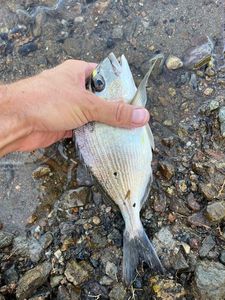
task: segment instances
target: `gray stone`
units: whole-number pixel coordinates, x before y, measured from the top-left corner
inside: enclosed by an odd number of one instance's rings
[[[16,291],[16,295],[19,300],[23,300],[26,298],[30,297],[36,289],[43,285],[46,281],[51,271],[51,265],[49,262],[45,262],[43,263],[28,271],[27,271],[19,281],[18,284]]]
[[[62,197],[63,208],[65,209],[69,209],[71,208],[84,206],[87,202],[89,198],[90,192],[89,188],[85,187],[79,187],[79,188],[65,192]]]
[[[15,255],[23,257],[29,257],[30,254],[29,249],[29,243],[26,238],[27,237],[19,236],[14,239],[13,247],[13,251],[15,254]]]
[[[8,269],[6,270],[4,274],[4,278],[7,284],[13,283],[14,281],[14,283],[18,281],[19,277],[18,276],[17,270],[15,269],[15,265],[13,265]]]
[[[38,179],[39,179],[45,176],[49,175],[49,174],[51,171],[50,167],[47,165],[44,165],[40,166],[36,169],[34,170],[32,174],[33,178]]]
[[[57,276],[52,276],[50,279],[50,284],[52,288],[53,288],[59,285],[63,278],[64,278],[63,275],[55,275]]]
[[[162,249],[172,250],[176,247],[177,243],[169,229],[169,227],[162,227],[159,232],[158,232],[153,240],[153,244],[154,244],[156,249],[158,252],[162,252],[164,250]]]
[[[126,291],[122,283],[117,283],[119,284],[116,284],[110,292],[109,295],[110,300],[124,300],[126,296]]]
[[[181,252],[180,252],[175,255],[174,254],[173,261],[173,268],[177,271],[181,271],[185,270],[189,268],[189,266],[186,261],[186,260]]]
[[[107,286],[112,284],[113,283],[113,279],[111,279],[111,278],[107,276],[103,276],[99,281],[100,284],[102,285],[106,285]]]
[[[215,241],[211,235],[209,236],[207,236],[204,240],[200,249],[199,252],[200,257],[204,258],[205,257],[207,256],[210,251],[211,250],[213,249],[216,243],[215,242]]]
[[[87,262],[83,261],[82,261],[78,263],[76,262],[78,261],[72,260],[68,262],[66,268],[65,273],[64,273],[68,281],[73,283],[75,285],[73,286],[78,286],[82,284],[90,278],[91,274],[91,273],[93,269]]]
[[[205,260],[207,261],[202,261],[198,263],[195,272],[195,282],[198,296],[200,299],[209,300],[213,299],[214,300],[221,300],[225,299],[225,266],[217,262],[209,261]]]
[[[116,265],[113,263],[109,261],[106,263],[105,272],[111,279],[116,280],[117,278],[117,274],[118,270]]]
[[[115,39],[121,39],[123,36],[123,26],[119,25],[119,26],[114,27],[112,33],[112,37]]]
[[[10,246],[13,240],[13,235],[9,233],[1,231],[0,232],[0,249],[5,247]]]
[[[225,250],[222,250],[220,254],[220,257],[219,258],[222,263],[225,264]]]
[[[217,223],[221,221],[225,218],[225,201],[217,201],[219,202],[215,202],[208,205],[206,209],[206,215],[208,219],[212,222],[216,222]]]
[[[220,126],[221,134],[224,138],[225,136],[225,106],[224,106],[220,108],[219,112],[219,116]]]

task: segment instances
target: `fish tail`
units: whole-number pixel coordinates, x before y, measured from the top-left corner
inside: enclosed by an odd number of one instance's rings
[[[123,279],[128,286],[134,279],[136,269],[139,261],[143,260],[148,264],[151,269],[159,273],[164,273],[164,269],[158,257],[153,245],[146,234],[144,230],[143,225],[135,234],[131,233],[125,229],[123,239]]]

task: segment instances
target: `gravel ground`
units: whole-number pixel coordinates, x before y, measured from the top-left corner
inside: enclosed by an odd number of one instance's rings
[[[79,161],[74,149],[73,141],[65,141],[46,149],[27,154],[12,154],[0,160],[0,300],[9,299],[31,300],[54,299],[60,300],[93,299],[121,300],[126,299],[204,299],[221,300],[225,299],[225,139],[225,69],[223,65],[224,33],[224,12],[223,1],[201,0],[197,2],[193,0],[99,1],[62,1],[12,0],[0,5],[0,66],[2,82],[9,82],[35,74],[46,68],[50,68],[69,58],[82,59],[99,62],[111,51],[118,55],[124,53],[129,60],[137,85],[148,68],[149,59],[159,52],[164,53],[166,58],[163,69],[158,71],[148,88],[149,101],[148,106],[152,116],[151,125],[156,144],[153,163],[154,181],[149,199],[142,211],[142,220],[147,233],[152,239],[167,271],[163,277],[153,273],[146,265],[140,266],[135,282],[128,288],[121,283],[122,237],[124,223],[117,207],[102,195],[86,170]]]

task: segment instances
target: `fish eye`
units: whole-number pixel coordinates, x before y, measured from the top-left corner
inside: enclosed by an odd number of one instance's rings
[[[105,81],[103,77],[99,74],[98,74],[94,77],[92,77],[91,81],[91,85],[93,92],[100,92],[104,90],[105,86]]]

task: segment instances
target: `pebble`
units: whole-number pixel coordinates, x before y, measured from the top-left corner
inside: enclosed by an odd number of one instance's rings
[[[211,94],[215,91],[214,90],[213,88],[206,88],[203,93],[204,93],[204,95],[208,96],[213,95]]]
[[[203,258],[207,256],[210,251],[211,250],[213,249],[216,243],[215,242],[215,241],[211,235],[210,235],[208,236],[204,239],[204,240],[200,249],[199,252],[200,257]]]
[[[33,42],[32,42],[25,44],[20,47],[18,51],[18,53],[22,56],[26,56],[32,52],[34,52],[38,49],[37,45]]]
[[[181,252],[179,252],[173,256],[173,263],[172,265],[174,270],[179,271],[187,270],[189,267],[189,265],[187,263],[185,258]]]
[[[18,300],[23,300],[31,296],[35,290],[41,286],[46,282],[49,275],[51,271],[51,265],[49,262],[45,262],[43,263],[28,271],[27,271],[19,281],[17,287],[16,291],[16,295]]]
[[[36,169],[32,172],[32,177],[36,179],[38,179],[50,174],[51,172],[51,170],[49,166],[48,165],[45,165],[41,166]]]
[[[93,222],[95,225],[99,225],[101,223],[101,219],[97,216],[94,216],[93,218]]]
[[[220,254],[220,257],[219,258],[222,264],[223,263],[225,266],[225,250],[222,250]]]
[[[222,106],[219,111],[219,115],[220,127],[221,134],[224,138],[225,136],[225,106]]]
[[[216,72],[215,71],[212,67],[207,67],[205,71],[205,74],[210,77],[211,77],[215,76]]]
[[[156,297],[156,299],[170,300],[181,299],[185,299],[184,297],[186,294],[186,292],[180,283],[178,283],[174,280],[170,279],[163,279],[157,276],[150,278],[150,284],[152,291]]]
[[[177,244],[177,241],[174,239],[172,234],[169,228],[170,227],[162,227],[158,233],[155,236],[153,240],[153,244],[154,244],[156,249],[158,252],[162,252],[165,249],[170,250],[174,250]]]
[[[17,271],[15,265],[12,265],[11,267],[4,272],[4,278],[7,284],[16,283],[17,283],[17,282],[19,278],[18,272]]]
[[[116,265],[113,263],[108,261],[106,264],[105,271],[106,275],[108,275],[111,279],[116,280],[117,280],[117,274],[118,270]]]
[[[212,203],[207,206],[206,211],[206,215],[208,219],[212,222],[218,222],[222,221],[225,217],[225,201],[218,201],[213,203]]]
[[[64,209],[70,209],[76,207],[81,207],[86,205],[89,199],[90,193],[90,189],[87,187],[78,187],[80,188],[70,190],[65,192],[62,196],[61,201]]]
[[[176,95],[176,89],[175,89],[171,87],[169,89],[168,87],[168,92],[171,97],[175,97]]]
[[[126,294],[126,290],[122,283],[117,283],[110,292],[109,295],[109,299],[112,300],[125,300]]]
[[[191,249],[190,245],[186,244],[188,243],[181,242],[181,244],[186,254],[189,254]]]
[[[50,279],[50,284],[52,288],[53,288],[59,285],[60,283],[63,279],[64,278],[63,275],[55,275],[57,276],[52,276]]]
[[[196,200],[193,193],[189,193],[191,194],[188,194],[187,201],[188,206],[191,210],[195,211],[199,211],[200,210],[200,206],[198,202]]]
[[[184,58],[184,66],[190,69],[197,69],[209,64],[212,54],[214,48],[214,44],[212,40],[209,37],[205,36],[200,36],[194,41],[192,42],[193,46],[185,51]]]
[[[113,279],[111,279],[111,278],[107,276],[103,276],[99,281],[100,284],[103,285],[109,286],[110,285],[113,283]]]
[[[112,33],[112,38],[115,39],[121,39],[123,36],[123,26],[121,25],[117,25],[119,26],[114,27]]]
[[[192,225],[199,227],[209,227],[210,225],[210,224],[204,215],[202,211],[195,213],[188,217],[188,222]]]
[[[7,247],[11,245],[13,241],[13,235],[9,233],[2,231],[0,231],[0,249],[5,248],[3,247]]]
[[[65,273],[64,273],[68,281],[74,284],[74,286],[78,286],[83,283],[87,281],[90,277],[93,269],[87,262],[83,261],[79,262],[79,263],[75,260],[71,260],[67,263],[66,268]]]
[[[225,266],[218,262],[203,260],[198,263],[196,267],[195,274],[195,282],[198,295],[199,299],[210,300],[214,299],[215,300],[220,300],[225,299]]]
[[[170,162],[166,161],[162,160],[164,161],[159,161],[159,170],[162,175],[168,180],[169,180],[173,177],[175,173],[175,169],[173,165]]]
[[[209,201],[213,200],[216,196],[217,195],[217,191],[215,189],[212,185],[211,183],[199,183],[199,187],[200,191],[203,195],[205,199]]]
[[[169,70],[175,70],[182,67],[183,65],[183,64],[182,60],[178,57],[171,55],[167,58],[166,63],[166,65]]]

